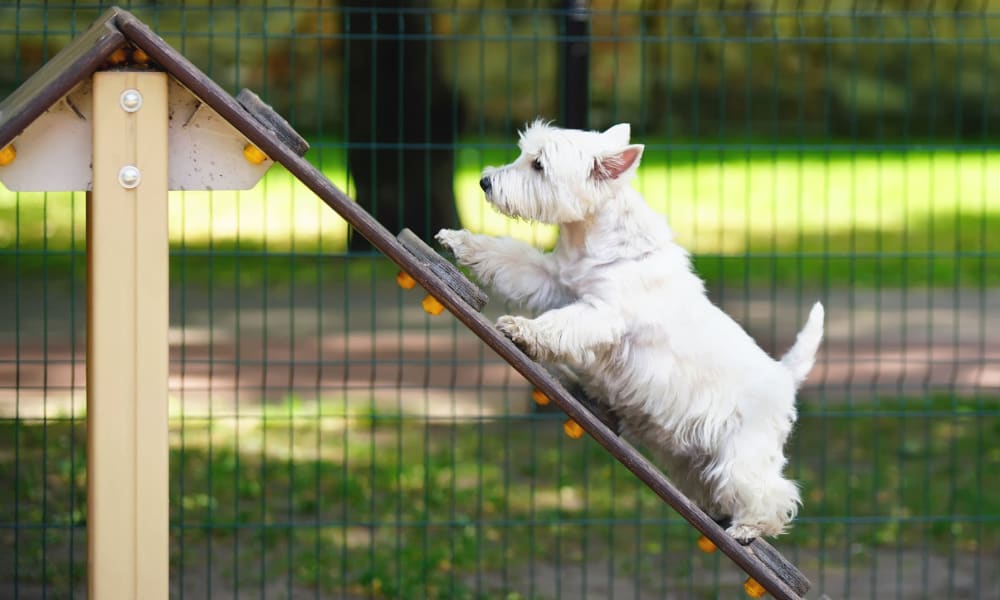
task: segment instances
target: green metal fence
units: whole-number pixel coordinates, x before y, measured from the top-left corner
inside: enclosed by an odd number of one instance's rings
[[[296,126],[314,146],[308,157],[392,229],[408,225],[424,237],[448,223],[551,245],[555,231],[506,220],[487,208],[476,188],[480,169],[515,157],[516,130],[537,116],[599,128],[625,120],[646,150],[636,185],[673,226],[715,299],[771,353],[787,347],[812,300],[825,301],[829,330],[816,368],[800,396],[800,422],[789,446],[790,472],[801,484],[805,503],[792,531],[776,543],[814,581],[814,598],[1000,598],[1000,236],[1000,4],[993,2],[664,2],[454,2],[160,2],[123,4],[227,89],[253,88]],[[564,438],[559,414],[534,408],[525,382],[451,318],[425,316],[415,295],[396,288],[393,269],[287,173],[275,168],[253,191],[171,194],[171,593],[177,597],[498,598],[694,598],[739,596],[740,572],[724,558],[695,550],[695,532],[591,441]],[[83,194],[16,194],[0,188],[0,545],[0,597],[84,596],[85,553],[85,202]],[[21,2],[0,7],[0,94],[8,94],[101,12],[99,3]],[[493,302],[492,316],[515,309]]]

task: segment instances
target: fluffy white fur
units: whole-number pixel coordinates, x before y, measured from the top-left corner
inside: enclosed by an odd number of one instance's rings
[[[559,129],[539,121],[529,125],[520,137],[521,156],[509,166],[485,169],[481,183],[489,202],[507,216],[560,225],[556,250],[545,254],[520,241],[442,229],[436,238],[483,282],[539,315],[535,318],[509,315],[500,317],[496,325],[532,357],[570,369],[591,398],[601,399],[621,418],[627,434],[657,453],[678,485],[716,519],[731,517],[730,535],[739,539],[778,535],[795,516],[800,500],[797,485],[783,477],[783,447],[796,419],[795,391],[810,371],[823,331],[823,308],[817,302],[794,346],[779,362],[767,356],[737,323],[707,299],[703,283],[692,271],[688,253],[675,242],[667,221],[652,211],[629,184],[639,164],[644,146],[629,144],[630,125],[619,124],[602,133]]]

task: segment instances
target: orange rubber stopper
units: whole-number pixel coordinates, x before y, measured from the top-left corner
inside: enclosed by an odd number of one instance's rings
[[[111,64],[115,64],[115,65],[123,63],[128,59],[128,51],[124,48],[117,48],[108,56],[108,60]]]
[[[748,577],[744,584],[744,589],[748,596],[752,598],[760,598],[766,595],[768,593],[761,584],[751,577]]]
[[[575,421],[573,419],[569,419],[562,425],[567,436],[573,439],[578,439],[582,437],[584,433],[584,429]]]
[[[700,550],[705,553],[710,553],[714,552],[717,548],[715,544],[709,538],[703,535],[697,540],[697,545]]]
[[[9,144],[1,149],[0,150],[0,166],[6,166],[10,164],[15,160],[16,156],[16,148],[11,144]]]
[[[439,315],[444,311],[444,307],[436,298],[431,295],[427,295],[422,302],[422,306],[425,311],[426,312],[431,315]]]
[[[532,397],[535,403],[541,406],[549,405],[550,401],[549,397],[543,392],[537,388],[532,391]]]
[[[397,273],[396,280],[397,284],[402,288],[407,290],[412,289],[417,285],[416,280],[412,278],[409,274],[402,270]]]
[[[261,164],[268,158],[265,153],[252,144],[246,144],[243,149],[243,153],[246,160],[252,164],[257,165]]]

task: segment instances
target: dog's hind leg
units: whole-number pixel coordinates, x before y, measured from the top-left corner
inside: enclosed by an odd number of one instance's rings
[[[730,515],[720,508],[713,498],[712,489],[702,478],[704,465],[695,463],[692,459],[672,455],[666,452],[656,452],[657,462],[662,465],[671,481],[687,498],[693,502],[714,520],[718,522],[729,519]]]
[[[727,440],[711,470],[711,480],[715,490],[714,499],[722,513],[732,515],[732,524],[727,531],[733,537],[740,540],[748,540],[756,537],[780,535],[796,514],[800,501],[799,491],[796,485],[781,474],[785,461],[777,442],[759,434],[748,435],[742,432]]]

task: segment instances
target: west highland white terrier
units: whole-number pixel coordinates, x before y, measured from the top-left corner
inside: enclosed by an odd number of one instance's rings
[[[480,184],[489,202],[504,215],[560,226],[555,251],[546,254],[518,240],[473,234],[464,230],[440,230],[436,239],[488,286],[538,315],[534,318],[510,315],[500,317],[496,326],[533,358],[571,371],[587,395],[602,402],[621,420],[624,433],[656,453],[678,486],[716,520],[732,519],[727,533],[740,540],[781,534],[796,514],[800,499],[797,486],[783,476],[783,447],[796,419],[795,392],[812,368],[823,330],[823,307],[816,302],[794,345],[778,362],[769,357],[738,324],[707,298],[703,282],[693,272],[688,252],[675,242],[666,220],[649,208],[631,184],[645,146],[630,143],[630,125],[621,123],[603,132],[565,130],[537,120],[520,135],[521,156],[509,165],[484,170]]]

